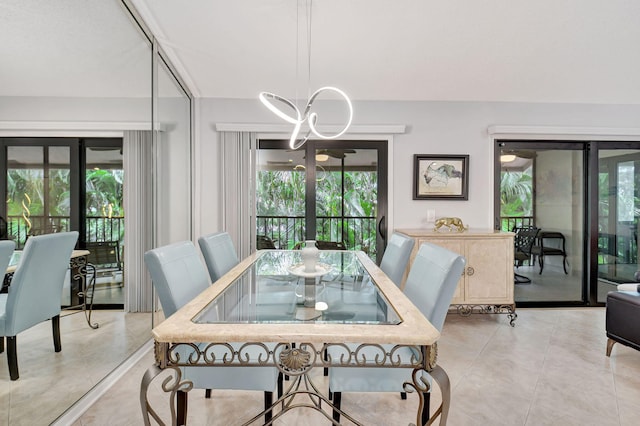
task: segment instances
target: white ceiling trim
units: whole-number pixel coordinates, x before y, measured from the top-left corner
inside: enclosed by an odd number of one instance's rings
[[[131,0],[123,0],[127,4],[153,35],[156,42],[160,45],[163,52],[187,87],[193,97],[200,97],[200,92],[194,80],[173,48],[172,44],[168,40],[154,16],[149,9],[148,5],[143,2],[135,2],[135,6]]]
[[[290,133],[292,129],[292,125],[284,124],[258,123],[215,123],[215,131],[261,132],[262,133]],[[350,126],[346,134],[401,134],[406,133],[406,125],[400,124],[391,124],[387,125],[354,125]],[[342,130],[343,125],[326,125],[324,126],[318,126],[320,131],[327,134],[336,133]],[[308,130],[303,128],[300,133],[304,133]]]
[[[151,126],[151,122],[66,122],[58,121],[54,122],[50,121],[0,121],[0,136],[9,137],[115,137],[122,137],[124,131],[146,130],[150,130]],[[162,132],[162,125],[160,129]]]
[[[640,140],[640,128],[591,127],[538,126],[498,125],[492,125],[487,128],[488,135],[494,139],[539,139],[578,140]]]

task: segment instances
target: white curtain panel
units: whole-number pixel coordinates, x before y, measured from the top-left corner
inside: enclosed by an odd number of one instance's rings
[[[254,191],[255,167],[255,156],[256,136],[253,132],[221,132],[222,168],[222,189],[223,197],[222,216],[223,230],[229,233],[233,241],[240,259],[244,258],[250,254],[254,246],[255,236]]]
[[[123,156],[125,181],[124,186],[125,234],[124,242],[125,290],[124,312],[151,312],[153,308],[153,300],[152,283],[144,262],[144,253],[153,247],[154,223],[154,198],[153,193],[154,148],[151,131],[125,131],[123,139]]]

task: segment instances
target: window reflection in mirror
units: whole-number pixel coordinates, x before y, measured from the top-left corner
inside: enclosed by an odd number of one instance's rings
[[[122,137],[124,131],[137,130],[151,131],[152,92],[151,67],[152,50],[148,39],[136,25],[121,1],[87,0],[3,0],[0,16],[0,55],[2,62],[0,69],[0,121],[23,123],[15,131],[7,126],[0,128],[0,137]],[[9,379],[6,356],[0,356],[0,411],[8,424],[48,424],[52,422],[150,338],[151,316],[150,312],[126,312],[122,309],[94,311],[93,320],[101,325],[97,330],[90,328],[81,313],[63,312],[61,320],[62,352],[53,352],[50,322],[41,323],[17,336],[18,361],[20,368],[20,379],[11,383]],[[169,119],[173,111],[168,110],[163,118],[168,122],[185,122],[183,110],[179,112],[178,118]],[[92,127],[86,123],[102,123]]]

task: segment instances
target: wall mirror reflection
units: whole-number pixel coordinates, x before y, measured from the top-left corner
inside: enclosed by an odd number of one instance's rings
[[[54,353],[49,320],[17,335],[20,378],[11,382],[5,353],[0,354],[0,424],[50,424],[148,341],[152,324],[153,294],[141,256],[151,244],[191,238],[191,217],[190,182],[190,97],[161,59],[154,59],[150,41],[122,0],[7,0],[0,3],[0,81],[0,191],[7,201],[0,209],[7,226],[2,238],[11,238],[20,249],[30,235],[70,230],[80,231],[78,247],[96,253],[100,244],[107,244],[114,261],[100,265],[97,275],[92,322],[99,326],[92,329],[81,312],[66,309],[60,316],[62,352]],[[179,169],[185,181],[170,181],[166,171]],[[159,93],[156,114],[158,123],[152,123],[153,92]],[[158,84],[152,85],[152,66],[157,69]]]

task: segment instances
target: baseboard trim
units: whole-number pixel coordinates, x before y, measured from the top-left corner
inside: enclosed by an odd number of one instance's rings
[[[50,426],[67,426],[73,424],[121,378],[141,359],[153,349],[153,339],[145,343],[136,351],[106,376],[82,397],[57,418]]]

